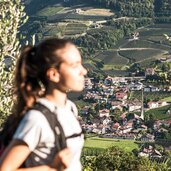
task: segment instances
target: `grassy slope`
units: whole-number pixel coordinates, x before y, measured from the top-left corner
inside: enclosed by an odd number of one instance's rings
[[[168,97],[167,97],[161,100],[164,101],[171,102],[171,96],[170,96]]]
[[[161,120],[170,120],[171,119],[171,115],[166,113],[168,112],[167,111],[170,109],[171,109],[171,105],[166,105],[168,106],[159,107],[161,108],[152,109],[147,111],[146,114],[154,114],[155,118]]]
[[[84,148],[93,148],[104,149],[108,148],[112,146],[117,146],[121,148],[126,150],[127,151],[131,152],[132,150],[136,148],[137,150],[138,148],[138,144],[135,143],[134,140],[119,140],[115,139],[103,138],[94,137],[92,138],[87,138],[85,142]]]
[[[53,7],[48,7],[44,8],[37,13],[38,16],[52,16],[56,14],[64,8],[59,6],[57,7],[53,6],[55,7],[51,6]]]
[[[149,61],[156,59],[154,58],[159,58],[163,57],[163,54],[168,51],[170,47],[161,43],[165,43],[163,34],[166,33],[166,34],[170,34],[170,28],[171,24],[156,24],[145,28],[140,29],[136,30],[140,33],[140,39],[136,41],[129,42],[128,39],[124,39],[124,40],[119,42],[115,47],[115,49],[106,51],[99,54],[98,58],[104,62],[104,66],[103,70],[104,70],[108,73],[112,73],[109,75],[115,75],[115,70],[122,70],[128,65],[135,61],[139,62],[143,62],[143,64],[148,63],[149,65]],[[69,18],[75,18],[75,21],[80,22],[82,18],[83,19],[94,20],[99,19],[105,17],[98,14],[98,15],[91,16],[91,13],[85,15],[85,17],[82,13],[80,14],[81,15],[72,13],[66,18],[67,19],[66,25],[61,27],[59,23],[54,27],[47,32],[48,37],[49,36],[53,36],[60,35],[68,37],[84,33],[88,30],[90,30],[89,26],[78,24],[67,24],[68,20],[69,21],[73,23],[73,20]],[[77,7],[75,7],[65,8],[59,5],[60,6],[53,6],[52,4],[45,7],[36,13],[39,16],[48,16],[50,17],[55,15],[56,16],[64,14],[67,14],[65,13]],[[155,49],[141,50],[129,50],[129,48],[153,48]],[[119,52],[120,48],[128,48],[128,50],[124,51],[120,50]],[[124,72],[123,72],[118,75],[120,75],[124,74]],[[128,59],[133,59],[131,60]]]

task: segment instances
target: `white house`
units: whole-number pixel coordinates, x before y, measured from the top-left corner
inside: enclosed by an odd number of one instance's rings
[[[147,103],[148,108],[152,109],[153,108],[157,108],[158,106],[158,102],[151,102],[153,101]]]
[[[105,117],[103,116],[109,117],[109,112],[111,112],[107,109],[102,109],[104,110],[99,110],[99,116],[101,117]]]
[[[130,101],[127,103],[128,111],[130,112],[134,111],[139,110],[141,109],[142,105],[141,101],[136,100],[134,101]]]

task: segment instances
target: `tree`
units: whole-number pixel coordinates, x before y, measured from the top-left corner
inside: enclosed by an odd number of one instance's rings
[[[90,157],[86,158],[85,156],[83,163],[82,161],[83,165],[85,171],[95,171],[93,170],[100,171],[144,171],[161,171],[159,170],[165,171],[169,171],[169,166],[166,165],[168,164],[161,163],[163,164],[154,163],[149,160],[150,159],[145,158],[137,157],[132,153],[126,152],[123,150],[117,147],[114,147],[114,146],[110,148],[102,153],[101,153],[95,157],[95,156]]]
[[[12,96],[13,88],[12,84],[14,67],[16,63],[17,56],[19,51],[20,45],[18,37],[19,37],[19,30],[20,26],[24,24],[26,22],[27,18],[20,0],[1,0],[0,3],[0,12],[1,10],[0,16],[1,20],[0,21],[0,67],[1,65],[0,72],[0,121],[0,125],[1,125],[5,117],[9,114],[10,114],[13,103]],[[8,67],[8,71],[5,63],[5,59],[8,57],[10,60],[10,64]]]
[[[88,111],[88,113],[94,116],[95,116],[97,112],[96,111],[94,107],[90,107]]]

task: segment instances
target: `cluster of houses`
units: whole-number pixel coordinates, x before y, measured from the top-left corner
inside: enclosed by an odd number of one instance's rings
[[[87,78],[85,82],[86,93],[84,94],[83,99],[85,101],[90,101],[96,103],[105,103],[110,105],[110,109],[113,110],[117,108],[121,110],[125,109],[129,112],[138,111],[140,111],[142,107],[142,100],[134,99],[130,99],[130,95],[131,91],[139,91],[140,95],[141,95],[143,89],[143,92],[152,92],[163,91],[157,87],[152,86],[150,85],[146,86],[144,85],[139,81],[134,81],[130,80],[130,77],[117,77],[113,78],[109,76],[102,82],[98,83],[93,83],[93,82],[91,78]],[[155,108],[167,105],[167,102],[163,101],[151,101],[146,104],[146,108],[149,109]],[[99,111],[99,116],[105,116],[103,115],[109,116],[110,110],[103,110]]]
[[[93,133],[99,134],[99,136],[106,138],[124,139],[128,139],[137,140],[145,142],[153,142],[155,141],[155,137],[158,136],[164,132],[168,132],[168,130],[161,127],[162,126],[170,126],[171,124],[171,120],[158,120],[154,122],[153,126],[154,132],[150,134],[151,133],[147,133],[148,128],[144,123],[141,117],[135,114],[131,115],[131,117],[126,117],[126,114],[122,114],[120,117],[118,122],[114,121],[112,121],[111,117],[107,117],[105,116],[101,117],[97,116],[90,121],[92,122],[86,123],[84,120],[84,118],[81,122],[82,128],[88,133],[92,132]]]
[[[80,113],[82,115],[82,119],[81,124],[83,129],[88,133],[92,132],[93,133],[99,134],[100,137],[120,139],[127,139],[138,140],[144,142],[154,142],[156,137],[157,136],[164,132],[168,132],[167,129],[162,128],[163,125],[167,126],[171,126],[171,120],[158,120],[153,123],[153,130],[156,132],[150,133],[148,131],[148,127],[144,123],[144,115],[143,117],[144,110],[155,108],[162,106],[168,105],[167,102],[161,101],[150,101],[146,103],[146,108],[144,108],[143,98],[141,100],[135,99],[133,100],[129,99],[131,91],[138,91],[143,96],[143,92],[150,92],[163,91],[157,87],[143,85],[141,81],[138,81],[144,78],[137,78],[137,80],[133,78],[127,77],[113,77],[108,76],[102,81],[94,82],[92,78],[86,78],[85,83],[85,88],[86,90],[82,98],[85,101],[91,102],[93,104],[90,106],[85,106],[81,108]],[[96,115],[92,119],[87,122],[87,117],[90,113],[90,108],[94,107],[98,104],[105,104],[103,107],[96,109]],[[149,155],[160,154],[156,151],[152,150],[147,154],[146,153],[144,148],[139,155]],[[118,119],[116,120],[111,117],[117,115],[115,110],[119,110]],[[153,70],[148,69],[147,74],[153,74]],[[140,116],[134,113],[138,112],[142,114]],[[169,109],[167,113],[171,115],[171,111]]]
[[[155,75],[156,73],[154,68],[146,68],[144,76],[138,77],[112,77],[108,76],[103,80],[98,81],[100,82],[95,82],[93,78],[86,78],[85,83],[85,88],[86,90],[82,97],[82,100],[87,101],[92,104],[89,106],[85,106],[81,108],[80,112],[82,116],[82,120],[81,124],[83,129],[88,133],[92,132],[97,134],[101,137],[107,138],[122,139],[127,139],[136,140],[140,141],[144,143],[152,143],[160,139],[164,139],[165,136],[169,134],[169,129],[165,129],[171,127],[171,120],[154,120],[150,125],[146,124],[145,126],[144,115],[144,111],[164,106],[169,105],[166,101],[154,100],[148,100],[144,101],[144,94],[147,92],[148,93],[171,91],[171,89],[163,89],[160,87],[148,84],[146,86],[145,80],[147,77]],[[150,147],[142,147],[137,155],[153,158],[158,158],[163,159],[162,154],[153,147],[149,146]],[[91,115],[91,110],[93,107],[96,113],[92,118],[86,116]],[[132,98],[132,94],[135,92],[140,95],[138,99]],[[171,109],[166,112],[166,114],[171,116]],[[136,33],[135,36],[139,36]],[[137,112],[141,114],[139,116]]]

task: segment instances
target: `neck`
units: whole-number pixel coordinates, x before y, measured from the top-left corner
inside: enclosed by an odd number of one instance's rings
[[[53,92],[47,92],[45,96],[45,98],[46,98],[50,101],[54,103],[56,105],[60,107],[64,107],[66,105],[67,95],[67,94],[56,89],[56,90],[51,91]]]

